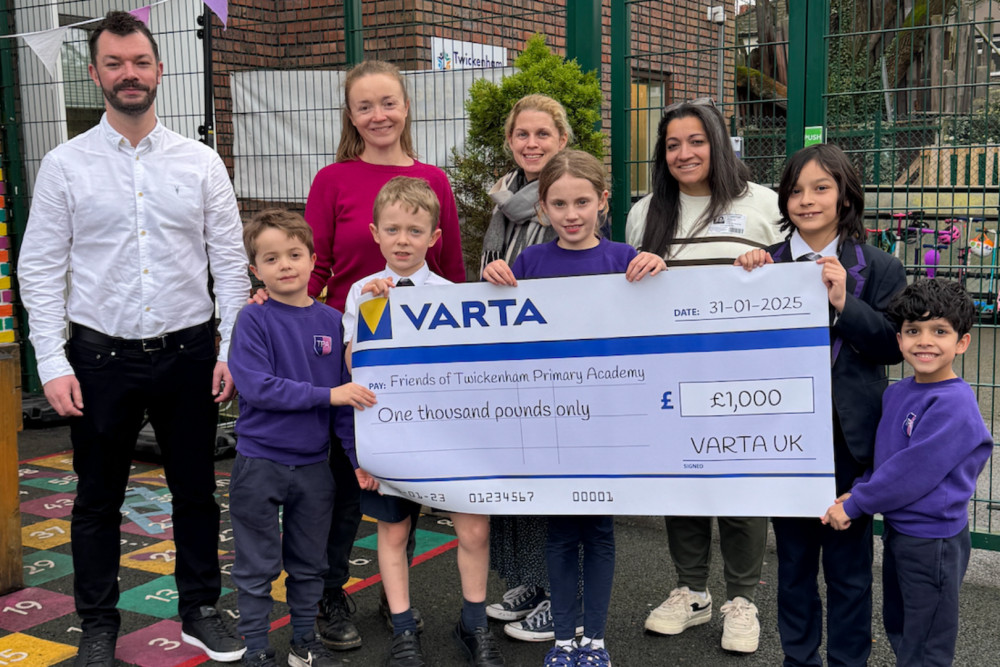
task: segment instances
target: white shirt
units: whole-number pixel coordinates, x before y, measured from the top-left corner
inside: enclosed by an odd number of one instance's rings
[[[783,240],[785,236],[780,230],[780,215],[777,193],[763,186],[749,181],[747,191],[744,195],[733,200],[720,218],[705,225],[701,219],[710,204],[710,196],[692,196],[679,192],[680,211],[676,238],[665,259],[671,269],[687,266],[699,266],[715,264],[731,265],[736,258],[749,250],[771,246]],[[627,217],[626,242],[639,249],[643,239],[652,195],[647,195],[632,206]]]
[[[362,288],[369,282],[376,279],[391,277],[395,286],[402,279],[407,278],[413,282],[413,286],[432,285],[446,285],[454,283],[430,271],[426,261],[414,274],[404,277],[399,276],[387,266],[384,270],[370,275],[354,283],[348,292],[345,303],[345,310],[342,320],[344,331],[344,344],[349,343],[353,340],[358,313],[359,301],[362,295]]]
[[[789,241],[789,248],[792,259],[797,261],[799,258],[814,252],[812,249],[802,238],[797,229],[795,229],[792,234]],[[839,237],[837,237],[817,253],[822,257],[832,256],[837,257],[837,248]]]
[[[209,263],[219,308],[221,343],[219,360],[225,362],[234,321],[250,290],[246,257],[242,242],[242,226],[231,181],[219,155],[203,144],[171,132],[160,123],[135,147],[109,125],[105,114],[99,125],[50,151],[41,162],[17,268],[22,300],[29,313],[30,339],[35,348],[42,384],[73,372],[64,352],[67,320],[112,336],[133,339],[149,338],[208,322],[215,313],[208,289]]]

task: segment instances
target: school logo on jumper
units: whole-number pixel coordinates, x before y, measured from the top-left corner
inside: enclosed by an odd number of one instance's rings
[[[331,336],[317,335],[313,335],[313,349],[317,356],[326,356],[331,354],[333,348]]]
[[[392,340],[392,327],[390,311],[387,307],[388,300],[384,297],[377,297],[358,305],[360,317],[358,321],[357,341],[362,342],[374,340]]]
[[[914,425],[916,418],[916,414],[912,412],[908,414],[903,423],[903,430],[906,436],[909,437],[911,436]]]

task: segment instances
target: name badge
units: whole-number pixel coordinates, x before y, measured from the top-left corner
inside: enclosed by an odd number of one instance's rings
[[[742,235],[745,233],[746,225],[746,217],[744,214],[732,213],[721,215],[709,224],[708,234],[719,235],[735,234]]]

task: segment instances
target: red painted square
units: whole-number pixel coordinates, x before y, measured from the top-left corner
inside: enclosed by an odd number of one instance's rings
[[[156,516],[146,517],[143,521],[144,525],[140,525],[126,517],[121,527],[122,532],[128,533],[140,536],[151,537],[162,540],[173,540],[173,530],[170,515],[158,515]]]
[[[21,509],[22,513],[28,513],[49,518],[57,518],[70,515],[73,505],[73,500],[76,494],[66,493],[58,493],[34,500],[21,502]]]
[[[206,657],[202,651],[181,641],[181,623],[173,620],[162,620],[136,632],[120,637],[117,643],[116,657],[123,662],[148,667],[171,667],[198,657]]]
[[[29,587],[0,598],[0,627],[11,632],[19,632],[73,612],[75,609],[73,597],[38,588]]]

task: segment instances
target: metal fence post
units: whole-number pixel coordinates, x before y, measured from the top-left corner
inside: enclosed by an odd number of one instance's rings
[[[789,156],[804,146],[805,106],[806,87],[804,83],[806,75],[806,63],[808,52],[807,18],[808,2],[789,2],[788,28],[789,32],[788,51],[787,121],[786,126],[786,156]]]
[[[602,39],[601,28],[601,0],[573,0],[565,2],[566,10],[566,56],[568,60],[576,59],[583,72],[597,71],[599,79],[602,65],[601,54]]]
[[[362,28],[362,15],[361,0],[344,0],[344,36],[346,65],[351,66],[361,63],[364,59],[364,36]]]
[[[805,64],[803,122],[805,127],[826,125],[826,99],[829,61],[826,35],[829,29],[831,12],[829,0],[812,0],[807,3],[800,3],[807,7],[805,56],[803,60]],[[803,138],[803,130],[799,133],[801,141]],[[792,6],[801,4],[793,2]]]
[[[630,133],[629,112],[631,92],[631,77],[629,53],[631,37],[630,23],[631,17],[630,8],[626,0],[611,0],[611,147],[612,201],[612,239],[624,242],[627,216],[631,203],[630,164]]]

